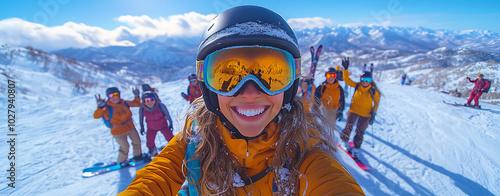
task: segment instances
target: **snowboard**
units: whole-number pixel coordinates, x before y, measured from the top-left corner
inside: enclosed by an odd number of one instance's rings
[[[359,158],[354,158],[351,153],[350,150],[346,151],[344,149],[340,144],[339,142],[337,145],[337,146],[350,156],[360,168],[366,171],[371,170],[373,169],[367,166],[362,162],[361,161]],[[349,149],[353,149],[354,148],[354,144],[353,142],[349,142]]]
[[[147,153],[143,153],[142,155],[143,159],[138,161],[132,158],[127,159],[128,165],[126,166],[122,166],[117,162],[112,162],[104,163],[102,162],[96,163],[91,167],[83,169],[82,174],[83,177],[91,177],[105,173],[112,171],[118,170],[125,167],[134,166],[146,163],[151,161],[151,157]]]

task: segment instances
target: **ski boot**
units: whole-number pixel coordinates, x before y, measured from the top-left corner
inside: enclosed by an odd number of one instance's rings
[[[151,157],[155,156],[159,153],[158,152],[156,147],[151,147],[153,148],[149,148],[149,153]]]
[[[343,143],[343,147],[346,152],[351,153],[351,151],[350,146],[348,141],[342,141]]]
[[[125,161],[119,163],[119,164],[121,167],[125,167],[130,166],[129,162],[127,160]]]
[[[361,149],[354,148],[350,151],[352,151],[352,156],[354,160],[359,159],[359,150]]]

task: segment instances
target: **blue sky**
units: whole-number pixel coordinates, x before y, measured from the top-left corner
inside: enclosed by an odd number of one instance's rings
[[[269,8],[283,16],[293,28],[333,27],[339,25],[367,25],[372,24],[386,26],[415,27],[419,26],[434,29],[459,30],[480,29],[500,33],[500,0],[478,1],[450,0],[317,0],[310,1],[276,0],[126,0],[110,0],[106,1],[88,0],[30,0],[24,1],[0,0],[0,43],[6,43],[12,45],[33,45],[46,50],[53,50],[68,47],[74,47],[81,48],[90,46],[99,47],[113,45],[132,45],[159,35],[178,36],[199,36],[214,15],[228,8],[240,5],[257,5]]]
[[[105,1],[89,0],[85,1],[67,0],[55,0],[17,1],[1,0],[0,20],[13,17],[17,17],[27,21],[38,23],[48,26],[61,25],[69,21],[95,26],[110,30],[124,24],[116,20],[119,16],[128,15],[138,16],[147,15],[152,18],[165,17],[187,13],[192,11],[202,14],[216,14],[229,7],[248,4],[259,5],[272,9],[282,15],[285,19],[313,17],[320,17],[330,19],[336,24],[349,24],[354,23],[373,24],[388,22],[395,26],[421,26],[435,29],[440,28],[452,30],[481,29],[500,32],[500,1],[495,0],[483,1],[445,0],[446,1],[430,0],[318,0],[308,1],[302,0],[298,1],[286,0],[203,0],[125,0]]]

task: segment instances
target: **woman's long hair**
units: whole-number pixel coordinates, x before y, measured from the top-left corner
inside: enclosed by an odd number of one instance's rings
[[[372,81],[371,84],[374,88],[375,86],[375,91],[377,91],[382,97],[382,93],[374,81]]]
[[[334,143],[334,126],[326,117],[325,113],[316,106],[310,101],[296,97],[290,107],[285,106],[280,113],[281,117],[281,124],[276,132],[279,136],[273,164],[274,180],[278,188],[276,195],[296,195],[298,191],[299,179],[303,177],[299,170],[301,164],[310,150],[317,147],[333,155],[336,150]],[[233,177],[238,169],[237,158],[233,157],[225,144],[222,136],[218,134],[217,122],[218,116],[207,109],[202,98],[199,98],[190,106],[194,108],[187,113],[184,128],[179,136],[179,140],[191,138],[196,135],[202,138],[194,155],[199,157],[201,165],[200,171],[201,175],[198,183],[204,186],[203,191],[208,190],[209,193],[203,192],[204,195],[210,194],[219,195],[235,195],[237,191],[234,185],[235,181]],[[196,119],[195,132],[185,127],[191,126],[188,122],[192,122]],[[307,149],[308,143],[312,140],[318,141],[309,149]],[[288,175],[285,180],[282,175]],[[253,187],[253,191],[259,187]],[[283,168],[286,163],[287,167]]]

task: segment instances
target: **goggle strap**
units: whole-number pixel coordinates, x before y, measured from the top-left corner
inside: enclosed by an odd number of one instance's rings
[[[295,63],[295,71],[296,75],[295,79],[299,78],[301,75],[301,58],[297,58],[299,59],[294,59]]]
[[[201,61],[197,61],[196,66],[197,73],[197,77],[199,81],[204,82],[203,72],[204,66],[204,60],[199,60]]]

